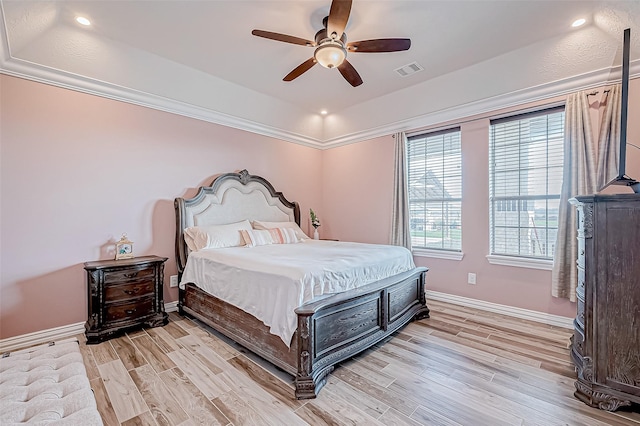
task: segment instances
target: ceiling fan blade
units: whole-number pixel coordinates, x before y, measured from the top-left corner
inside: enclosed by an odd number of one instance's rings
[[[315,42],[297,37],[292,36],[278,33],[260,30],[254,29],[251,33],[256,36],[278,41],[306,46],[312,47],[315,46]]]
[[[348,43],[346,47],[348,51],[366,53],[387,52],[391,52],[408,50],[411,45],[411,40],[404,38],[389,38],[387,39],[378,39],[359,41]]]
[[[327,23],[327,36],[331,38],[333,33],[336,33],[335,39],[339,39],[341,38],[349,18],[352,4],[352,0],[333,0],[331,5]]]
[[[354,87],[360,86],[363,82],[360,76],[354,67],[345,59],[342,64],[337,67],[340,72],[345,79]]]
[[[307,71],[311,68],[317,63],[316,59],[312,57],[298,66],[283,78],[283,81],[291,81],[298,77]]]

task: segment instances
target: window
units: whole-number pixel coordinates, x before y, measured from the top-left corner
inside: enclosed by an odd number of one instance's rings
[[[560,107],[491,121],[490,131],[490,250],[492,255],[514,256],[545,260],[553,259],[557,230],[559,203],[563,173],[564,108]]]
[[[407,144],[409,209],[412,246],[417,248],[461,251],[461,197],[462,187],[461,164],[461,145],[460,128],[443,131],[410,136]]]

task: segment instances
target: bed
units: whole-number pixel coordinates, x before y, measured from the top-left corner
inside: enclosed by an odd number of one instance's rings
[[[361,282],[346,286],[347,290],[335,293],[330,290],[309,300],[306,296],[303,303],[292,308],[294,325],[291,333],[272,333],[274,325],[267,320],[260,319],[233,303],[228,295],[212,295],[203,281],[209,278],[223,282],[227,279],[234,282],[232,287],[235,292],[243,285],[256,289],[271,282],[273,277],[268,271],[263,275],[257,274],[258,267],[248,275],[233,274],[238,268],[236,264],[227,264],[228,276],[224,272],[192,273],[193,265],[212,263],[204,251],[191,251],[185,239],[185,230],[214,225],[222,225],[247,220],[252,222],[300,224],[300,212],[298,203],[289,201],[265,179],[244,171],[216,176],[210,186],[201,186],[195,198],[175,198],[176,222],[176,258],[180,284],[178,311],[196,318],[295,377],[295,396],[299,399],[315,398],[336,364],[372,346],[398,330],[412,320],[429,317],[425,296],[425,279],[427,268],[403,265],[391,267],[377,275],[360,278]],[[293,249],[321,254],[325,250],[333,250],[348,255],[357,243],[306,240],[288,247],[273,245],[273,250],[282,250],[277,256],[288,256]],[[261,246],[244,250],[240,247],[231,249],[214,249],[213,260],[223,264],[226,260],[220,260],[220,254],[245,256]],[[385,246],[393,254],[406,249]],[[292,276],[298,273],[297,265],[291,265],[290,272]],[[370,250],[377,250],[383,246],[362,245]],[[285,306],[285,316],[290,317],[289,308]],[[363,258],[377,256],[368,252]],[[332,269],[326,265],[318,269]],[[228,262],[237,261],[232,256]]]

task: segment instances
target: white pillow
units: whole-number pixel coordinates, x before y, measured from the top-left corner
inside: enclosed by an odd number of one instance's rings
[[[273,244],[287,244],[300,242],[299,241],[293,228],[272,228],[274,229],[256,230],[241,230],[240,232],[242,235],[245,243],[247,247],[252,247]]]
[[[279,228],[294,228],[296,235],[299,240],[310,239],[301,229],[295,222],[284,221],[282,222],[277,222],[257,221],[257,220],[252,222],[253,228],[257,230],[261,230]]]
[[[190,227],[185,229],[184,234],[185,241],[191,251],[196,251],[207,248],[220,248],[240,246],[244,246],[244,240],[240,232],[242,230],[251,230],[251,223],[247,220],[229,224],[220,225],[198,226]]]

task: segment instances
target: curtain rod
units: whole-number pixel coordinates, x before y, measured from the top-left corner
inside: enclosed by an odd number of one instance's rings
[[[600,92],[598,91],[597,90],[587,94],[587,96],[594,96]],[[604,90],[604,93],[606,93],[610,92],[610,89],[606,89],[608,90]]]

